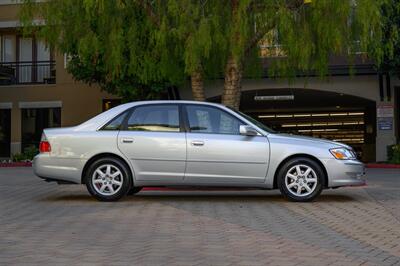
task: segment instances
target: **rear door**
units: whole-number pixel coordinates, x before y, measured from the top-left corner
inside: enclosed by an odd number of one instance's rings
[[[158,181],[157,184],[166,183],[179,183],[183,181],[186,161],[186,137],[180,123],[180,106],[177,104],[149,104],[140,106],[134,107],[128,116],[125,125],[118,135],[118,147],[125,156],[129,158],[133,166],[136,179],[144,181]]]
[[[195,104],[192,105],[188,104],[186,110],[188,127],[187,138],[187,161],[185,177],[185,182],[195,183],[218,184],[230,185],[237,183],[251,184],[265,182],[269,159],[269,143],[266,137],[262,136],[244,136],[239,133],[239,126],[244,123],[236,117],[222,109],[217,107]]]

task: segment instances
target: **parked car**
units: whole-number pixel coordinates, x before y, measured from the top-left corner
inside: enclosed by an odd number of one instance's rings
[[[143,186],[185,186],[240,187],[270,189],[279,189],[284,196],[293,201],[309,201],[315,199],[323,189],[346,186],[363,185],[364,165],[358,161],[352,148],[344,144],[326,140],[294,135],[276,133],[263,124],[244,114],[221,105],[212,103],[185,101],[148,101],[123,104],[107,111],[75,127],[44,130],[40,146],[40,154],[34,158],[33,165],[35,174],[43,179],[60,183],[85,184],[91,195],[102,201],[115,201],[128,194],[138,193]]]

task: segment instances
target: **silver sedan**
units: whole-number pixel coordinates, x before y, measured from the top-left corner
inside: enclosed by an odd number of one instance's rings
[[[149,101],[124,104],[107,111],[75,127],[44,130],[40,146],[40,154],[35,157],[33,164],[35,174],[47,181],[55,181],[59,183],[85,184],[90,194],[102,201],[115,201],[128,194],[138,193],[143,186],[187,186],[240,187],[270,189],[279,189],[284,196],[293,201],[310,201],[317,197],[323,189],[346,186],[363,185],[364,165],[358,161],[352,148],[344,144],[321,139],[276,133],[261,123],[246,115],[218,104],[186,101]]]

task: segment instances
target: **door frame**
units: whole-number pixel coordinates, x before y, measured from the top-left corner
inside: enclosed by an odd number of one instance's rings
[[[5,146],[7,147],[6,150],[5,156],[2,156],[0,153],[0,157],[4,157],[7,158],[11,156],[11,128],[12,124],[11,113],[12,110],[8,108],[0,108],[0,112],[6,112],[6,116],[7,116],[6,120],[9,120],[5,122],[8,122],[5,128],[6,132],[7,131],[5,135],[6,135]]]
[[[141,105],[134,106],[123,112],[123,113],[127,113],[127,114],[121,124],[121,127],[119,131],[128,131],[127,128],[127,124],[130,117],[135,110],[140,107],[154,106],[158,106],[173,105],[178,106],[179,124],[180,129],[179,131],[180,133],[184,132],[183,133],[187,132],[187,124],[186,126],[184,115],[185,111],[184,104],[182,103],[176,103],[170,102],[172,103],[157,103],[139,104]],[[159,132],[168,133],[168,131],[153,131],[155,132]],[[173,133],[177,133],[175,132],[170,132]]]

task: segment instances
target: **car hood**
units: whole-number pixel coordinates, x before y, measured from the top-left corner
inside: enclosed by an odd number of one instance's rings
[[[351,147],[347,145],[342,143],[329,140],[305,136],[295,135],[283,133],[279,133],[275,134],[271,134],[275,137],[278,138],[292,139],[290,140],[301,141],[312,142],[315,144],[326,144],[330,145],[334,147],[342,147],[350,149],[352,149]]]

